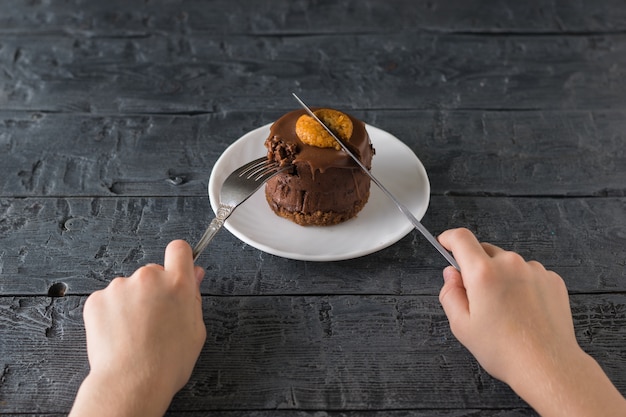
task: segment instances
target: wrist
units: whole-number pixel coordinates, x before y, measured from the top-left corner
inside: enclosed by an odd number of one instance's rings
[[[79,389],[70,416],[74,417],[96,415],[115,415],[121,417],[142,415],[143,416],[164,416],[174,394],[168,394],[166,389],[148,383],[141,378],[131,374],[127,371],[119,372],[91,372],[85,379]]]
[[[517,369],[510,381],[506,381],[516,393],[532,406],[540,414],[545,417],[566,415],[571,417],[580,416],[622,416],[626,411],[626,401],[608,378],[597,362],[576,344],[556,350],[545,349],[538,354],[532,354],[524,361],[518,362]]]
[[[589,357],[579,346],[577,343],[556,342],[543,344],[542,341],[536,340],[526,345],[517,346],[514,354],[510,355],[512,359],[509,363],[511,364],[505,376],[504,381],[514,389],[518,388],[521,390],[531,389],[539,383],[564,376],[568,369],[576,368],[576,364],[587,361]]]

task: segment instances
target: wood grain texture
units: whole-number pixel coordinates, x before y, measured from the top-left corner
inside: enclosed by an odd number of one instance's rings
[[[474,417],[478,415],[482,417],[537,417],[538,415],[534,411],[524,408],[515,408],[517,409],[495,410],[474,409],[458,410],[390,410],[380,411],[370,410],[348,411],[321,411],[317,410],[313,411],[299,410],[255,410],[235,411],[221,410],[213,412],[201,411],[169,411],[164,415],[167,417],[204,417],[208,416],[233,417]],[[66,413],[48,413],[44,414],[27,414],[32,417],[59,417],[66,416]],[[3,417],[20,417],[24,414],[13,414],[2,414]]]
[[[526,407],[516,395],[482,371],[472,357],[451,335],[446,318],[435,296],[339,296],[203,297],[203,307],[208,333],[208,339],[189,384],[176,397],[171,408],[172,412],[238,410],[244,415],[247,410],[394,410],[439,409],[445,415],[465,415],[462,409],[517,409]],[[0,360],[3,412],[66,412],[71,405],[74,393],[87,370],[81,314],[84,298],[71,296],[54,299],[43,297],[0,297],[0,344],[5,355]],[[599,361],[622,392],[626,391],[626,376],[619,370],[623,359],[621,342],[626,326],[626,301],[619,295],[572,296],[572,308],[577,336],[582,346]]]
[[[199,411],[169,411],[164,415],[167,417],[198,417],[209,416],[232,417],[474,417],[478,415],[482,417],[536,417],[539,415],[528,409],[519,409],[493,410],[476,409],[456,410],[405,410],[399,411],[395,410],[375,411],[370,410],[348,411],[323,411],[285,410],[257,410],[235,411],[220,410],[215,412]],[[33,417],[59,417],[66,416],[66,413],[48,413],[44,414],[27,414]],[[2,414],[3,417],[20,417],[24,414]]]
[[[562,275],[568,285],[578,341],[602,365],[622,393],[626,393],[626,368],[623,351],[626,325],[626,11],[622,0],[568,1],[307,0],[229,1],[178,0],[133,2],[121,0],[5,1],[0,12],[0,416],[65,416],[87,368],[81,312],[87,295],[146,263],[161,262],[164,246],[175,237],[196,242],[212,215],[205,191],[214,162],[234,139],[296,107],[290,93],[295,91],[310,104],[338,107],[397,136],[416,153],[428,171],[433,196],[423,224],[435,234],[452,227],[466,226],[481,238],[539,261]],[[208,273],[201,287],[208,340],[189,385],[176,397],[167,416],[286,417],[386,417],[537,416],[512,391],[487,375],[453,337],[437,299],[445,260],[415,232],[388,248],[360,259],[326,263],[294,261],[269,255],[245,244],[223,230],[199,260]]]
[[[44,2],[14,2],[0,16],[0,33],[82,33],[91,35],[136,37],[162,32],[180,33],[203,31],[225,34],[279,34],[290,35],[302,33],[387,33],[389,29],[451,32],[455,31],[496,33],[502,32],[541,33],[583,33],[618,32],[626,29],[626,13],[620,0],[608,0],[589,2],[529,1],[523,3],[492,0],[479,2],[478,10],[476,4],[461,0],[441,2],[422,0],[355,0],[334,2],[324,1],[267,0],[261,3],[223,0],[205,1],[201,0],[149,1],[140,4],[119,0],[111,0],[106,2],[73,0],[65,2],[67,7],[50,7]]]
[[[68,284],[68,294],[88,294],[105,286],[115,276],[128,275],[144,263],[161,262],[163,249],[170,240],[180,238],[196,243],[212,215],[206,198],[152,198],[77,198],[0,200],[0,294],[31,294],[46,295],[53,284],[60,282]],[[541,199],[468,197],[433,197],[423,223],[435,234],[452,227],[469,227],[481,239],[518,252],[528,259],[536,259],[563,275],[571,292],[626,292],[626,276],[623,272],[626,255],[626,198]],[[267,254],[245,244],[223,229],[199,261],[209,271],[201,289],[205,294],[222,295],[295,294],[437,294],[441,285],[441,271],[446,262],[417,232],[413,232],[391,247],[362,258],[331,263],[294,261]]]
[[[98,116],[90,115],[0,112],[0,161],[6,174],[0,177],[0,197],[55,196],[205,196],[209,177],[214,163],[228,146],[248,131],[271,122],[284,113],[279,110],[265,110],[258,112],[229,112],[192,116],[149,115],[139,116],[118,115]],[[392,133],[413,150],[423,163],[428,173],[433,194],[572,197],[577,196],[626,196],[626,110],[501,112],[495,111],[424,111],[356,110],[355,114],[367,123]]]
[[[626,74],[626,35],[544,36],[441,34],[393,32],[382,36],[373,34],[278,36],[230,36],[196,33],[180,35],[126,38],[73,35],[3,35],[0,57],[3,76],[0,80],[0,107],[11,110],[82,113],[142,113],[194,114],[237,109],[255,111],[264,108],[294,108],[290,93],[295,91],[310,102],[331,102],[339,108],[432,109],[504,109],[508,110],[622,108],[626,89],[622,81]]]

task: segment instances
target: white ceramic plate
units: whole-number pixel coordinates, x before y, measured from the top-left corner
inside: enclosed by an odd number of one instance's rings
[[[268,205],[262,188],[235,210],[224,226],[244,242],[258,249],[274,255],[292,259],[315,261],[332,261],[349,259],[369,254],[392,245],[411,231],[413,227],[392,202],[372,182],[369,200],[357,217],[335,226],[300,226],[275,214]],[[430,186],[425,168],[412,150],[394,136],[380,129],[366,125],[375,153],[372,163],[372,172],[419,220],[423,217],[429,204]],[[267,124],[244,135],[225,150],[216,163],[212,171],[208,187],[210,202],[214,213],[217,209],[220,189],[226,177],[241,165],[266,154],[264,142],[268,135],[271,124]]]

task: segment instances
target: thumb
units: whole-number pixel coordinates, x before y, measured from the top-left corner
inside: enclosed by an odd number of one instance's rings
[[[182,240],[174,240],[168,244],[165,250],[164,261],[163,265],[165,270],[171,272],[177,272],[182,274],[182,276],[195,276],[193,259],[192,254],[192,250],[188,243]]]
[[[444,284],[439,295],[439,300],[450,323],[451,330],[458,338],[457,333],[460,329],[467,328],[466,324],[469,319],[469,304],[466,292],[460,272],[453,267],[449,266],[443,270]]]

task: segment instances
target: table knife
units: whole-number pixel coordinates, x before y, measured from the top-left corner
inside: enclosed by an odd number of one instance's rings
[[[329,127],[325,125],[304,102],[294,93],[291,93],[294,97],[307,113],[322,126],[341,147],[358,165],[370,178],[376,185],[397,207],[407,218],[420,233],[434,246],[453,267],[460,271],[460,267],[450,252],[448,252],[426,228],[421,223],[411,212],[408,208],[399,201],[363,164],[356,156],[334,133]]]

